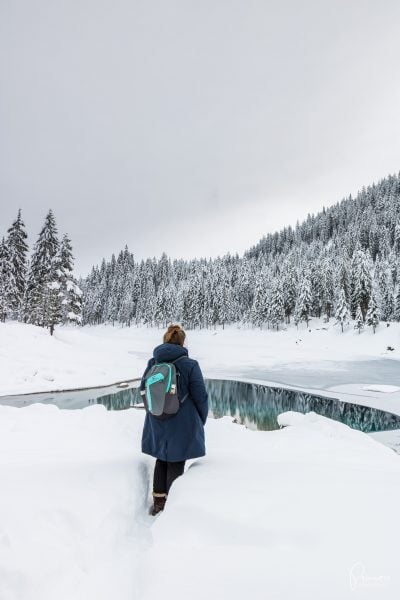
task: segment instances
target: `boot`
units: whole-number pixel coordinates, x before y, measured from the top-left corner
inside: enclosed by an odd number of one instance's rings
[[[165,505],[167,498],[167,494],[165,493],[157,493],[153,492],[153,506],[150,513],[153,516],[157,515],[160,512],[164,510]]]

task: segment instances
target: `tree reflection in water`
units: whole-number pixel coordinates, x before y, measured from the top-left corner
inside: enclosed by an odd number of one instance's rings
[[[226,416],[236,417],[237,421],[251,428],[261,430],[274,430],[279,428],[277,417],[280,413],[288,411],[295,411],[303,413],[313,411],[319,414],[346,424],[353,428],[367,433],[400,428],[400,417],[390,413],[376,409],[339,401],[338,399],[326,398],[299,391],[266,386],[261,384],[248,383],[237,381],[207,379],[205,383],[209,396],[210,411],[215,418]],[[97,398],[97,402],[106,406],[108,410],[120,410],[130,408],[142,402],[138,388],[130,388]]]

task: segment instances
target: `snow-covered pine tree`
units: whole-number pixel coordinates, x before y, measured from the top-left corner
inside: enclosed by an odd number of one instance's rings
[[[71,241],[66,233],[62,239],[59,250],[58,263],[60,285],[61,319],[63,323],[72,323],[77,324],[81,323],[82,307],[82,293],[73,274],[73,266],[74,258],[72,252],[72,248]]]
[[[117,282],[119,275],[119,266],[114,254],[113,253],[110,263],[106,265],[106,285],[104,291],[104,304],[103,313],[105,322],[111,322],[114,327],[114,325],[118,316],[120,296],[120,290]]]
[[[26,284],[27,259],[28,247],[26,242],[27,236],[20,209],[16,219],[8,230],[7,246],[8,246],[13,276],[15,284],[11,294],[11,306],[13,318],[18,319],[22,317],[22,310]]]
[[[391,269],[387,260],[377,260],[375,267],[375,282],[377,290],[376,299],[379,303],[381,319],[387,321],[392,320],[394,308],[394,288]]]
[[[274,284],[272,288],[270,296],[269,313],[269,317],[272,327],[276,327],[277,331],[279,329],[279,325],[283,322],[285,317],[284,304],[282,285],[280,279],[277,279]]]
[[[256,281],[253,304],[251,311],[251,320],[252,324],[262,327],[262,325],[268,321],[269,315],[269,282],[267,276],[266,270],[262,270],[258,276]]]
[[[0,320],[4,322],[9,317],[13,315],[13,300],[15,296],[16,284],[13,273],[12,265],[8,245],[3,237],[1,244],[0,245]]]
[[[230,322],[231,308],[231,303],[232,299],[231,294],[232,292],[231,287],[228,283],[228,274],[224,265],[220,265],[220,275],[217,281],[216,288],[216,295],[215,302],[218,315],[218,321],[224,329],[225,325]],[[199,313],[202,309],[201,301],[198,306]],[[204,295],[201,296],[204,300]]]
[[[322,264],[322,277],[323,299],[322,303],[323,311],[326,317],[326,320],[329,321],[331,316],[334,302],[334,281],[333,270],[331,262],[327,257]]]
[[[196,283],[193,274],[185,283],[185,285],[182,291],[183,298],[182,309],[182,321],[185,326],[190,329],[196,327],[197,311],[197,296]]]
[[[174,298],[170,284],[161,283],[157,294],[155,308],[155,313],[154,318],[157,325],[161,327],[167,326],[168,322],[173,322],[174,318]]]
[[[171,263],[165,252],[163,252],[158,262],[155,264],[154,275],[156,290],[158,293],[158,288],[162,285],[167,286],[170,277],[171,267]]]
[[[83,291],[84,292],[82,306],[82,320],[83,324],[97,324],[103,322],[104,291],[105,281],[105,273],[106,265],[105,260],[103,260],[100,267],[93,267],[89,276],[84,281],[82,285]]]
[[[238,267],[238,279],[235,291],[236,304],[238,309],[237,321],[241,320],[245,321],[249,320],[251,307],[253,303],[254,293],[254,287],[252,284],[252,259],[243,258]],[[209,278],[207,277],[207,283]]]
[[[370,259],[367,253],[360,249],[357,249],[354,255],[352,263],[352,309],[354,314],[360,305],[364,322],[367,313],[372,287],[371,268]]]
[[[337,283],[338,289],[343,289],[345,294],[346,303],[349,304],[350,300],[350,295],[349,272],[348,274],[349,266],[349,262],[348,257],[341,252],[339,264],[337,270]]]
[[[131,287],[131,276],[133,264],[132,265],[133,258],[126,245],[123,251],[120,252],[118,256],[115,277],[114,295],[116,296],[116,309],[115,320],[119,320],[119,316],[121,313],[121,309],[123,301],[126,301],[126,292],[127,288]]]
[[[45,289],[45,300],[44,305],[45,309],[44,314],[44,326],[48,328],[50,332],[50,335],[53,335],[55,326],[62,323],[62,317],[61,294],[60,290],[61,288],[61,284],[59,276],[59,269],[56,261],[55,263],[55,273],[50,275],[44,289]]]
[[[323,265],[322,261],[315,260],[312,264],[310,271],[310,293],[311,303],[310,310],[317,318],[321,317],[322,310],[323,306],[324,292],[324,276]]]
[[[133,288],[133,281],[131,277],[130,277],[125,280],[125,285],[118,314],[118,321],[123,324],[129,327],[133,318],[134,314],[134,305],[132,292]]]
[[[295,269],[291,263],[287,261],[283,268],[282,275],[283,280],[282,285],[282,289],[284,301],[284,308],[286,321],[289,325],[291,316],[294,312],[296,303],[296,296],[297,282]]]
[[[54,326],[61,321],[60,276],[58,254],[59,242],[57,236],[57,229],[52,209],[46,216],[44,225],[35,244],[31,261],[28,279],[25,307],[25,318],[31,323],[44,327],[48,327],[53,335]]]
[[[400,220],[397,220],[394,230],[394,248],[395,252],[399,253],[400,251]]]
[[[132,311],[131,315],[132,321],[136,319],[137,306],[141,291],[140,270],[140,264],[134,263],[132,267],[131,291],[132,305]]]
[[[359,334],[364,327],[364,321],[361,307],[359,306],[357,309],[356,314],[354,328],[357,329]]]
[[[344,324],[349,321],[349,309],[346,300],[345,292],[343,288],[341,288],[339,294],[335,314],[336,322],[340,324],[342,333],[344,330]]]
[[[300,279],[300,288],[295,310],[295,323],[297,324],[302,321],[306,321],[307,328],[310,320],[312,299],[311,297],[310,282],[309,274],[305,271]]]
[[[204,283],[204,318],[205,326],[208,328],[216,325],[217,319],[217,309],[215,300],[216,298],[216,284],[214,274],[212,269],[210,269],[207,277]],[[178,293],[177,306],[179,315],[179,308],[180,310],[181,302],[183,297],[182,294]],[[177,281],[175,289],[180,289]]]
[[[139,313],[141,316],[141,322],[149,326],[155,325],[154,320],[156,304],[156,296],[155,287],[153,281],[153,276],[145,281],[141,296],[139,300],[138,307]]]
[[[394,317],[396,321],[400,321],[400,281],[399,283],[395,294],[394,305]]]
[[[110,281],[109,268],[108,268],[105,260],[103,260],[100,269],[98,279],[98,284],[97,293],[95,298],[94,313],[94,323],[101,323],[106,321],[107,319],[106,307],[109,294],[113,290],[110,290]]]
[[[368,310],[366,318],[366,321],[367,325],[372,327],[373,329],[374,334],[376,329],[376,328],[379,323],[379,310],[375,299],[375,295],[374,292],[371,296]]]

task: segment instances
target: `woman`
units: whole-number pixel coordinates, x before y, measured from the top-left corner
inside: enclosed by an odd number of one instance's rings
[[[173,361],[180,358],[174,365],[179,374],[178,395],[180,400],[184,399],[177,413],[166,420],[161,420],[147,412],[145,420],[142,438],[142,452],[150,455],[156,458],[153,482],[153,506],[150,514],[155,515],[164,509],[165,504],[169,490],[173,481],[184,473],[185,460],[205,456],[205,447],[204,426],[206,422],[208,411],[208,398],[201,370],[197,361],[189,358],[188,351],[184,346],[186,334],[179,325],[170,325],[162,338],[164,343],[156,347],[141,380],[141,391],[145,386],[144,379],[149,369],[156,363]]]

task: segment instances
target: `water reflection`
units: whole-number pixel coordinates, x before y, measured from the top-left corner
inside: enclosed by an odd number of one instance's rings
[[[237,418],[239,422],[252,425],[259,430],[273,430],[278,428],[277,416],[282,412],[293,411],[304,413],[313,411],[319,414],[346,424],[353,428],[367,433],[400,428],[400,417],[391,413],[368,407],[342,402],[336,399],[318,396],[299,391],[271,387],[259,384],[251,384],[237,381],[215,380],[207,380],[206,385],[210,398],[210,405],[215,416],[231,415]]]
[[[115,393],[104,395],[98,398],[97,399],[97,403],[102,404],[106,406],[107,410],[122,410],[130,408],[137,404],[142,402],[140,394],[138,388],[128,388],[122,390]]]
[[[277,417],[280,413],[287,411],[295,411],[303,413],[313,411],[319,414],[346,424],[353,428],[367,433],[400,428],[400,417],[391,413],[376,409],[339,401],[335,399],[318,396],[294,390],[270,387],[265,385],[225,380],[208,380],[204,381],[209,395],[210,410],[215,419],[226,415],[236,418],[238,422],[255,429],[262,430],[274,430],[279,428]],[[131,388],[97,398],[97,402],[105,405],[108,410],[116,410],[127,409],[141,402],[141,398],[137,388]]]

